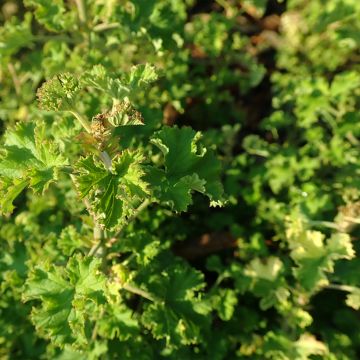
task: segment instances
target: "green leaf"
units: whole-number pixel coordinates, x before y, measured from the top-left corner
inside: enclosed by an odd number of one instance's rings
[[[169,346],[177,346],[181,344],[193,344],[197,343],[201,340],[204,329],[208,324],[206,315],[209,313],[209,307],[195,294],[205,286],[203,280],[203,275],[199,272],[183,265],[179,264],[171,268],[152,278],[150,283],[147,286],[151,293],[155,295],[158,300],[148,306],[142,316],[142,321],[145,326],[150,329],[153,335],[157,339],[165,339]]]
[[[105,279],[104,275],[100,273],[101,260],[78,255],[69,259],[65,268],[60,266],[43,264],[35,267],[30,274],[26,284],[23,296],[23,301],[36,300],[40,300],[40,305],[34,307],[32,313],[32,320],[38,331],[45,337],[50,339],[57,345],[62,347],[67,344],[71,344],[77,346],[83,346],[87,344],[87,338],[85,330],[85,326],[88,321],[92,319],[92,315],[97,305],[104,304],[106,300],[105,295]]]
[[[278,359],[285,360],[289,359],[304,360],[308,360],[311,355],[319,355],[321,356],[328,355],[329,352],[327,346],[323,343],[317,340],[312,334],[304,333],[295,341],[284,334],[279,333],[275,333],[271,331],[266,334],[265,339],[264,349],[266,352],[267,358],[274,359]]]
[[[223,289],[221,288],[216,291],[216,293],[211,296],[211,303],[213,308],[217,311],[219,316],[221,320],[227,321],[231,320],[235,310],[235,306],[237,305],[238,301],[235,291],[231,289]]]
[[[360,308],[360,288],[354,287],[353,286],[349,294],[347,295],[346,300],[346,304],[356,310],[359,310]]]
[[[4,178],[0,182],[0,212],[3,214],[8,214],[12,213],[14,209],[13,202],[17,197],[28,185],[28,180],[14,179],[15,180]]]
[[[119,79],[115,79],[111,77],[103,66],[99,64],[95,66],[90,70],[84,73],[81,78],[81,82],[84,86],[88,86],[96,89],[107,94],[112,98],[118,100],[122,100],[129,95],[130,89]]]
[[[261,261],[259,258],[254,259],[245,267],[244,275],[251,279],[249,286],[249,288],[254,294],[256,296],[261,298],[260,305],[261,309],[265,310],[278,304],[284,304],[290,294],[289,290],[286,287],[286,283],[283,276],[284,268],[282,261],[279,258],[271,256]]]
[[[360,84],[360,76],[358,72],[352,71],[348,71],[339,74],[334,77],[334,79],[331,84],[330,90],[333,97],[339,97],[341,96],[346,97],[350,95],[355,89],[359,88]]]
[[[354,256],[354,252],[352,249],[350,238],[347,234],[336,234],[331,237],[326,245],[324,243],[324,236],[320,232],[314,231],[307,231],[298,241],[297,245],[293,246],[293,250],[291,255],[298,265],[298,269],[295,269],[295,273],[302,285],[309,291],[313,289],[317,286],[326,285],[328,282],[326,272],[330,273],[334,271],[334,261],[340,259],[350,259]],[[338,241],[342,237],[342,243]]]
[[[20,24],[18,18],[14,16],[8,21],[6,21],[4,25],[0,27],[0,61],[5,56],[10,56],[16,52],[23,47],[27,47],[32,44],[33,39],[33,35],[31,31],[31,26],[32,16],[30,13],[26,13],[23,21]]]
[[[91,241],[94,239],[85,236],[79,233],[73,225],[68,226],[63,228],[57,242],[58,246],[62,251],[64,255],[70,256],[75,252],[73,251],[83,248],[87,248],[91,247]]]
[[[1,186],[0,191],[3,195],[0,204],[2,213],[8,213],[12,211],[13,207],[12,203],[15,199],[26,186],[30,185],[35,192],[40,193],[45,191],[53,181],[57,180],[59,167],[66,165],[67,161],[58,152],[55,144],[47,140],[45,136],[45,127],[42,123],[36,126],[31,123],[19,123],[15,128],[6,132],[4,136],[5,145],[0,156],[0,166]]]
[[[116,304],[109,304],[105,307],[105,311],[102,317],[97,321],[98,331],[99,335],[104,338],[113,339],[117,338],[121,340],[126,340],[130,339],[135,336],[139,333],[139,326],[138,322],[134,316],[133,317],[133,312],[124,305],[115,303]]]
[[[220,180],[221,166],[219,161],[211,150],[206,149],[197,143],[202,135],[196,132],[190,128],[164,127],[160,132],[156,133],[151,142],[158,147],[164,155],[164,161],[165,169],[161,169],[149,168],[149,174],[148,178],[151,185],[157,188],[157,196],[160,201],[167,203],[176,211],[185,211],[192,202],[192,192],[195,191],[202,193],[210,198],[210,204],[214,206],[223,204],[223,189]]]
[[[145,87],[154,82],[158,79],[158,75],[156,71],[155,67],[149,64],[141,64],[132,67],[129,73],[124,76],[124,80],[130,89],[134,90]]]
[[[334,264],[337,259],[352,259],[355,255],[351,242],[350,235],[343,233],[338,233],[332,234],[330,238],[325,243],[325,235],[318,231],[307,230],[299,219],[297,219],[288,225],[287,233],[287,237],[291,251],[290,255],[298,266],[294,271],[295,275],[306,290],[311,291],[319,286],[328,284],[327,273],[332,273],[334,270]]]
[[[244,144],[242,144],[244,148],[249,154],[256,155],[263,157],[269,157],[270,153],[269,149],[269,145],[266,141],[262,139],[257,135],[249,135],[244,138],[243,143]]]
[[[133,66],[128,74],[126,73],[119,77],[108,73],[104,66],[99,64],[94,66],[91,70],[84,73],[81,78],[81,81],[83,85],[92,87],[103,92],[115,100],[121,101],[136,94],[139,90],[144,89],[153,82],[157,80],[157,75],[154,67],[148,64]]]
[[[71,23],[71,17],[69,13],[67,15],[65,6],[63,0],[54,0],[50,1],[44,0],[25,0],[24,5],[28,7],[34,7],[35,9],[34,13],[37,21],[41,24],[47,29],[51,31],[59,32],[68,28]]]
[[[75,183],[81,198],[87,197],[90,203],[90,211],[93,212],[97,220],[101,224],[108,229],[115,229],[125,223],[127,218],[133,214],[136,207],[149,195],[148,184],[143,180],[144,172],[141,163],[143,159],[142,155],[138,152],[124,151],[122,154],[113,159],[112,166],[109,172],[103,164],[98,162],[94,157],[89,157],[79,160],[75,167],[78,175],[74,177]]]
[[[122,101],[116,105],[112,108],[111,113],[105,114],[106,118],[112,125],[116,127],[120,126],[139,125],[144,125],[143,118],[140,112],[133,107],[129,101]]]
[[[136,261],[140,266],[145,266],[149,265],[160,252],[162,244],[154,237],[147,231],[142,230],[138,229],[137,231],[129,234],[123,237],[121,242],[117,242],[114,246],[116,252],[125,253],[129,253],[133,254]]]

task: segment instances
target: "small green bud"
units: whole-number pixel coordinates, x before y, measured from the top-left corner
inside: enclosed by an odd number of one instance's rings
[[[73,102],[76,95],[79,91],[81,87],[77,78],[73,75],[69,73],[65,73],[55,76],[47,81],[38,89],[37,93],[37,97],[39,102],[40,108],[51,111],[63,111],[70,110],[73,106]]]

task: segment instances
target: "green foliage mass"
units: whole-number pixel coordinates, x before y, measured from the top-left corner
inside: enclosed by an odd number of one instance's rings
[[[349,360],[360,358],[360,264],[359,259],[360,189],[359,172],[360,100],[360,2],[356,0],[129,0],[123,1],[101,0],[7,0],[1,3],[0,17],[0,359],[153,360],[204,359]]]

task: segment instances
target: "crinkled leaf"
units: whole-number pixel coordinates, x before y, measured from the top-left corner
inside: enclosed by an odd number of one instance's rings
[[[128,217],[132,215],[137,205],[147,197],[149,193],[147,184],[143,179],[144,173],[141,163],[143,159],[142,155],[137,152],[124,151],[122,154],[113,159],[112,168],[108,171],[103,164],[96,161],[94,157],[87,157],[77,162],[75,169],[79,174],[74,178],[79,193],[82,198],[87,197],[90,203],[90,209],[95,215],[98,221],[107,229],[114,229],[124,223]]]
[[[288,225],[287,234],[289,245],[292,251],[290,255],[294,260],[298,266],[294,271],[296,276],[304,288],[310,291],[322,284],[328,284],[326,273],[334,271],[334,264],[337,259],[350,259],[354,257],[355,253],[352,246],[350,236],[344,233],[334,233],[325,243],[325,235],[318,231],[306,230],[301,223],[301,220]]]
[[[213,308],[217,311],[219,316],[221,320],[227,321],[231,319],[235,310],[235,305],[236,307],[238,300],[235,291],[231,289],[224,289],[220,288],[216,293],[211,296],[211,303]]]
[[[223,202],[223,189],[220,180],[221,166],[219,161],[211,150],[206,149],[198,144],[201,135],[190,128],[165,127],[153,137],[152,142],[163,152],[165,169],[161,169],[149,168],[149,182],[157,189],[156,194],[160,201],[170,204],[175,211],[185,211],[192,202],[192,191],[200,192],[209,197],[211,205],[221,205]]]
[[[127,340],[131,338],[139,333],[139,325],[137,320],[132,311],[125,306],[121,304],[109,304],[105,307],[105,311],[102,317],[97,321],[98,331],[99,335],[105,338],[112,339],[117,338],[121,340]]]
[[[116,251],[123,253],[130,253],[134,255],[137,263],[142,266],[149,265],[159,253],[161,250],[161,245],[160,241],[155,238],[150,234],[146,231],[138,230],[134,233],[127,234],[127,236],[122,238],[122,242],[117,242],[115,246]]]
[[[90,86],[105,93],[112,98],[116,100],[124,100],[125,97],[130,97],[140,90],[146,88],[151,83],[157,80],[157,75],[154,67],[148,64],[144,65],[138,65],[131,68],[130,72],[123,75],[124,76],[117,77],[108,73],[102,65],[96,65],[89,71],[83,74],[81,81],[86,86]]]
[[[63,254],[70,256],[74,253],[75,250],[90,246],[91,239],[85,237],[77,231],[73,225],[70,225],[64,228],[63,228],[57,242],[59,248],[62,250]]]
[[[139,125],[144,125],[143,119],[141,113],[134,108],[129,101],[121,101],[120,103],[116,104],[113,108],[109,114],[105,114],[106,118],[112,125],[116,127],[120,126]]]
[[[302,334],[299,339],[295,341],[284,334],[271,332],[266,334],[265,339],[264,349],[268,358],[285,360],[290,359],[303,360],[307,360],[312,355],[318,355],[323,356],[328,354],[328,350],[327,346],[323,343],[317,340],[313,335],[306,333]]]
[[[124,80],[131,90],[135,90],[139,88],[144,87],[154,82],[158,79],[158,75],[156,71],[155,67],[149,64],[141,64],[132,67],[129,73],[124,76]]]
[[[269,258],[262,260],[258,258],[252,260],[245,269],[244,275],[250,279],[249,289],[257,296],[261,298],[260,305],[262,309],[267,309],[279,303],[284,303],[290,294],[286,287],[286,283],[282,275],[284,268],[283,264],[279,258],[271,256]]]
[[[142,317],[142,321],[145,326],[150,329],[154,337],[158,339],[165,339],[170,346],[177,346],[181,344],[192,344],[201,341],[201,333],[208,324],[206,315],[210,309],[195,293],[204,287],[203,276],[200,272],[194,270],[188,267],[177,265],[153,278],[148,287],[151,293],[155,295],[157,300],[148,306]]]
[[[31,23],[32,17],[30,13],[26,13],[24,19],[20,24],[18,17],[13,17],[8,21],[5,22],[4,26],[0,26],[0,61],[3,56],[9,56],[16,53],[20,48],[29,46],[32,42],[34,37],[31,31]]]
[[[13,202],[22,191],[29,184],[28,180],[15,179],[3,178],[0,183],[0,209],[1,213],[6,214],[12,213],[14,209]]]
[[[114,99],[121,100],[125,97],[129,95],[129,89],[126,84],[122,83],[120,79],[115,79],[109,76],[105,68],[101,65],[97,65],[87,72],[85,72],[81,78],[81,81],[84,86],[89,86],[94,88],[105,93]]]
[[[54,0],[50,1],[46,0],[25,0],[24,2],[25,6],[30,7],[34,7],[35,9],[34,13],[37,21],[41,24],[47,29],[51,31],[59,32],[68,28],[71,23],[71,17],[69,13],[67,15],[65,6],[63,0]]]
[[[312,290],[318,285],[325,284],[328,282],[326,272],[333,272],[335,260],[342,259],[349,259],[353,257],[354,253],[352,249],[350,238],[347,234],[337,234],[331,237],[326,245],[323,242],[324,238],[321,233],[314,231],[308,231],[302,236],[303,243],[300,239],[298,246],[290,253],[299,266],[294,271],[302,285],[308,290]],[[339,236],[343,239],[343,243],[338,242]]]
[[[12,203],[20,192],[29,184],[35,192],[42,192],[47,189],[50,183],[57,179],[58,173],[58,168],[68,163],[57,151],[55,144],[45,139],[45,128],[43,124],[36,126],[31,123],[20,123],[13,129],[6,132],[4,136],[5,145],[0,156],[0,166],[1,186],[0,191],[3,195],[1,201],[1,212],[6,213],[10,212],[14,209]]]
[[[346,304],[356,310],[359,310],[360,308],[360,288],[353,287],[350,293],[347,295],[346,300]]]
[[[65,268],[58,266],[40,265],[34,268],[26,282],[25,290],[23,296],[24,301],[35,300],[40,300],[40,305],[34,307],[32,313],[32,320],[39,332],[59,346],[63,346],[67,344],[84,345],[88,342],[85,332],[85,324],[87,320],[91,318],[93,306],[105,303],[105,279],[104,275],[100,273],[99,268],[101,264],[101,260],[87,257],[78,256],[70,258]]]

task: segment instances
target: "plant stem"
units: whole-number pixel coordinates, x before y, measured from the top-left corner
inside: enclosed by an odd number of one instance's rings
[[[95,341],[97,337],[98,327],[98,320],[95,324],[95,325],[92,332],[91,339],[93,341]],[[100,320],[103,316],[104,314],[104,308],[102,308],[99,315]]]
[[[70,113],[75,116],[78,121],[79,119],[79,121],[86,131],[91,134],[92,133],[90,124],[87,119],[77,112],[72,110],[70,110]]]
[[[150,202],[149,200],[145,200],[135,211],[134,215],[130,218],[129,219],[126,225],[133,221],[148,205],[149,207]],[[103,235],[97,243],[93,245],[88,254],[88,256],[92,256],[95,255],[103,244],[104,237]],[[115,238],[119,236],[123,230],[125,226],[122,226],[118,232],[113,236]],[[95,224],[94,233],[94,239],[96,238],[95,235],[97,226]]]
[[[121,234],[125,227],[126,226],[137,218],[141,212],[145,210],[150,204],[150,200],[148,199],[146,199],[135,211],[133,215],[128,219],[127,223],[120,228],[116,233],[113,237],[117,237]]]
[[[60,167],[60,170],[65,173],[70,175],[73,174],[73,168],[70,166],[67,165]]]
[[[334,229],[336,230],[340,230],[339,229],[338,225],[332,222],[326,221],[314,221],[310,220],[308,221],[309,225],[316,226],[321,226]]]
[[[147,292],[143,290],[133,286],[129,284],[124,284],[123,287],[123,289],[127,290],[127,291],[140,296],[149,300],[153,302],[155,302],[156,301],[154,297],[150,294]]]
[[[132,221],[136,218],[137,218],[139,214],[147,208],[150,204],[150,200],[148,199],[146,199],[135,211],[135,212],[132,217],[131,216],[129,220],[130,222]]]
[[[120,24],[118,23],[101,23],[103,24],[99,24],[95,26],[94,25],[93,31],[96,32],[100,32],[108,30],[115,29],[120,27]]]
[[[344,216],[344,220],[355,224],[360,224],[360,219],[349,216]]]
[[[93,235],[95,243],[90,250],[88,254],[90,256],[91,256],[95,255],[101,246],[104,238],[104,233],[103,231],[97,223],[95,223],[94,227],[93,231]],[[95,222],[95,220],[93,221]]]
[[[104,232],[96,221],[95,217],[94,220],[94,227],[93,231],[94,245],[93,245],[88,253],[88,256],[92,256],[96,255],[98,251],[101,247],[105,239]],[[87,209],[90,209],[90,204],[88,200],[89,199],[84,199],[85,204]]]
[[[74,0],[78,10],[79,19],[82,24],[85,24],[87,19],[86,9],[85,7],[84,0]]]
[[[100,158],[103,162],[107,170],[110,170],[112,166],[112,160],[108,153],[106,151],[102,151],[99,156]]]
[[[14,65],[12,63],[8,63],[8,69],[10,74],[13,81],[14,86],[17,97],[20,94],[21,90],[21,84],[17,75],[16,72]]]
[[[95,255],[102,246],[104,241],[104,233],[103,231],[96,222],[94,218],[94,239],[96,243],[93,245],[88,254],[89,257]],[[85,130],[90,134],[92,134],[92,130],[89,121],[82,115],[75,111],[71,110],[70,113],[75,116],[77,120],[81,123]],[[100,158],[103,162],[107,170],[110,171],[112,164],[112,160],[110,156],[106,151],[102,151],[99,155]]]
[[[70,113],[75,116],[77,120],[81,123],[85,130],[90,134],[92,134],[92,132],[90,124],[88,120],[83,116],[77,112],[72,110],[71,109]],[[110,170],[112,166],[112,161],[110,156],[106,151],[102,151],[99,155],[100,158],[103,162],[107,170]]]
[[[96,255],[96,254],[100,248],[102,244],[102,240],[99,241],[95,244],[93,245],[88,254],[88,256],[92,256]],[[97,227],[95,224],[94,231],[94,233]]]
[[[354,289],[357,289],[353,286],[337,284],[329,284],[325,286],[325,288],[337,290],[341,291],[350,292],[354,291]]]
[[[40,42],[57,41],[64,42],[68,43],[73,44],[79,43],[79,39],[74,39],[67,36],[61,35],[37,35],[32,38],[33,41]]]

